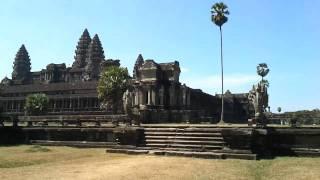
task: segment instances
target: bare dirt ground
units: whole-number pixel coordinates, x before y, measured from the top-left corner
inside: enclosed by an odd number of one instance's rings
[[[147,179],[179,179],[183,180],[194,179],[286,179],[320,179],[320,158],[297,158],[287,157],[270,160],[251,161],[243,160],[219,160],[156,156],[109,154],[105,153],[105,149],[83,149],[64,147],[43,147],[23,146],[13,146],[11,147],[0,147],[0,179],[26,180],[29,179],[35,180],[40,179],[126,179],[134,180]]]

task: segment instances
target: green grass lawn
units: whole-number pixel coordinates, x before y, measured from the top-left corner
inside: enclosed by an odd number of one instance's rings
[[[320,158],[306,158],[282,157],[270,160],[249,161],[247,160],[221,160],[158,156],[136,155],[111,154],[105,153],[105,149],[101,148],[87,149],[64,147],[56,147],[34,146],[20,145],[22,146],[0,146],[0,179],[73,179],[160,179],[244,179],[320,179]]]

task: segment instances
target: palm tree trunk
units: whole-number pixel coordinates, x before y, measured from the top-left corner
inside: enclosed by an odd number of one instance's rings
[[[223,43],[222,38],[222,29],[220,25],[220,43],[221,47],[220,48],[221,52],[220,50],[221,62],[221,83],[222,87],[221,92],[221,115],[220,122],[218,123],[223,124],[224,122],[224,80],[223,65],[223,50],[222,45],[223,47],[222,41]]]

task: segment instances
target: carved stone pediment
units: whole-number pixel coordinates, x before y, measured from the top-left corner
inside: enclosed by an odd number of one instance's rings
[[[152,60],[148,59],[150,60],[145,60],[145,61],[142,66],[142,69],[158,69],[159,67],[160,66],[156,63],[154,62],[156,61]]]
[[[7,77],[6,77],[1,81],[1,85],[8,86],[12,84],[12,80]]]

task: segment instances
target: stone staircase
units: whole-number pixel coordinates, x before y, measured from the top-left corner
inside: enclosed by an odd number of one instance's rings
[[[195,157],[199,158],[222,159],[230,158],[254,160],[257,159],[257,155],[252,153],[250,149],[240,150],[236,150],[228,148],[226,143],[222,135],[221,128],[215,127],[186,127],[182,126],[178,127],[172,126],[167,126],[163,127],[159,126],[148,126],[144,125],[144,140],[138,147],[129,149],[120,147],[116,148],[111,148],[107,149],[107,152],[112,153],[140,154],[146,154],[161,155],[174,156]]]
[[[144,146],[152,148],[176,150],[193,151],[223,150],[225,143],[221,134],[221,130],[217,128],[144,128],[145,138],[145,142]]]

